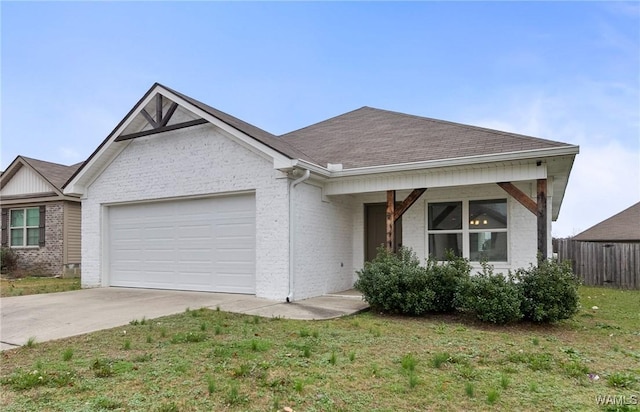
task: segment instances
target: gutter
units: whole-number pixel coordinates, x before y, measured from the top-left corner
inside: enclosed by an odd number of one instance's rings
[[[295,244],[294,240],[295,230],[295,217],[293,209],[293,200],[294,188],[299,184],[309,179],[311,173],[309,169],[306,169],[302,177],[292,181],[289,185],[289,291],[286,300],[287,304],[293,301],[294,285],[294,256]]]

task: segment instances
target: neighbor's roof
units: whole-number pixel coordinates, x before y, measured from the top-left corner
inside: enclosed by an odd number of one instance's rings
[[[573,237],[573,240],[584,241],[609,242],[624,241],[640,241],[640,201],[630,207],[615,215],[597,224]]]
[[[45,161],[22,156],[17,156],[10,166],[6,169],[2,175],[3,185],[6,184],[21,167],[20,163],[26,164],[32,168],[48,182],[61,192],[63,186],[70,177],[79,169],[82,164],[82,162],[69,166]]]
[[[292,132],[282,135],[281,139],[303,152],[309,154],[315,159],[317,164],[324,166],[328,163],[342,163],[344,168],[351,168],[406,163],[535,150],[571,146],[564,143],[511,133],[379,109],[364,106],[361,108]]]

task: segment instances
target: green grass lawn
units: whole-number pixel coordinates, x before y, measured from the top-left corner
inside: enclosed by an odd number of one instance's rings
[[[120,410],[125,411],[208,411],[217,410],[258,411],[281,410],[287,406],[296,411],[406,411],[560,410],[564,411],[639,410],[636,405],[602,407],[597,404],[597,396],[610,396],[609,401],[638,402],[640,393],[640,292],[582,287],[581,296],[582,308],[575,319],[548,326],[525,324],[497,327],[454,316],[431,316],[423,318],[392,317],[370,312],[330,321],[298,321],[260,318],[201,309],[152,320],[133,316],[130,325],[58,341],[42,343],[3,352],[0,361],[0,409],[6,412],[33,410],[70,411]]]
[[[59,292],[81,289],[80,278],[65,278],[43,277],[25,277],[27,278],[7,279],[4,278],[0,279],[0,297],[18,296],[35,294]]]

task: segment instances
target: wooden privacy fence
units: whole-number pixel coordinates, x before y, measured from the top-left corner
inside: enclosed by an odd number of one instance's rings
[[[616,243],[584,242],[576,241],[570,239],[553,239],[553,248],[561,262],[567,260],[571,262],[574,272],[582,281],[585,285],[598,286],[609,286],[626,289],[640,289],[640,243]]]

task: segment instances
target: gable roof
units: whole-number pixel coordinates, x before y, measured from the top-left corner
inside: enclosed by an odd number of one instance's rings
[[[68,166],[51,162],[20,156],[25,161],[30,165],[44,178],[56,188],[60,190],[69,178],[79,169],[83,162],[81,162]]]
[[[631,241],[633,242],[640,241],[640,201],[630,207],[607,219],[597,224],[573,237],[573,240],[602,242]]]
[[[154,83],[151,87],[102,142],[83,164],[68,180],[63,186],[67,193],[79,193],[83,185],[90,180],[108,163],[108,159],[113,157],[129,143],[128,141],[116,141],[117,137],[128,129],[140,115],[145,106],[149,105],[153,97],[159,94],[166,97],[173,102],[185,108],[197,117],[201,117],[205,120],[229,131],[241,140],[248,136],[249,145],[256,146],[258,151],[265,153],[271,150],[271,156],[279,156],[289,159],[302,159],[313,162],[311,158],[287,143],[268,132],[221,111],[213,108],[197,100],[169,88],[159,83]],[[139,123],[144,126],[146,122]]]
[[[70,177],[79,169],[83,162],[68,166],[56,163],[41,160],[19,155],[14,160],[1,175],[0,188],[5,186],[18,171],[25,165],[29,167],[39,175],[57,191],[61,194],[63,186]]]
[[[329,163],[342,163],[344,168],[355,168],[456,158],[557,148],[571,146],[567,144],[533,137],[401,113],[373,108],[367,106],[283,135],[281,139],[306,153],[310,153],[322,165]]]

